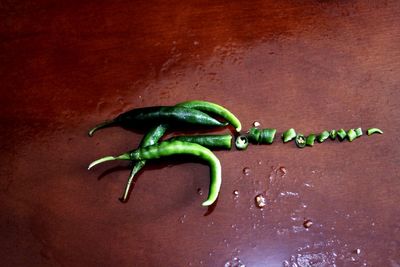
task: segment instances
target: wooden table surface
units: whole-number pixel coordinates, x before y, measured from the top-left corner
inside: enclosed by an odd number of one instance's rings
[[[400,166],[400,1],[54,1],[37,1],[0,1],[0,120],[1,124],[0,207],[0,253],[3,266],[296,266],[400,266]],[[119,202],[129,171],[129,162],[112,162],[87,171],[88,163],[101,156],[118,154],[137,147],[144,132],[111,128],[100,131],[92,138],[87,137],[87,130],[94,125],[132,108],[157,105],[170,105],[192,99],[213,101],[230,109],[241,121],[245,131],[257,120],[263,128],[278,128],[278,134],[291,127],[305,134],[333,129],[378,127],[384,130],[384,135],[363,136],[352,142],[327,141],[312,148],[299,149],[292,143],[284,144],[278,139],[271,145],[250,146],[246,151],[216,151],[223,168],[223,183],[217,204],[209,209],[201,206],[208,193],[209,169],[207,165],[187,159],[169,159],[148,164],[140,174],[127,204]],[[255,204],[255,196],[262,193],[266,195],[267,205],[261,210]],[[308,219],[313,223],[308,229],[302,226]],[[222,133],[230,130],[219,129],[212,132]]]

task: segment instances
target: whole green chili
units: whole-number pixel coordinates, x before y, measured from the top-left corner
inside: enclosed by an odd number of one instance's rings
[[[324,142],[330,135],[331,134],[327,131],[325,131],[321,133],[317,136],[317,141],[320,143]]]
[[[165,141],[158,144],[139,148],[115,157],[111,156],[104,157],[91,163],[88,168],[89,169],[96,165],[107,161],[116,160],[127,160],[138,161],[156,159],[168,156],[182,154],[196,156],[208,162],[211,171],[210,180],[210,185],[208,199],[201,204],[204,206],[208,206],[214,203],[218,196],[222,180],[221,175],[221,167],[220,162],[216,156],[208,149],[200,145],[193,143],[178,141]]]
[[[179,123],[200,125],[209,126],[225,126],[228,124],[220,122],[207,114],[201,111],[184,107],[157,106],[155,107],[147,107],[134,109],[121,114],[112,120],[99,124],[89,131],[89,136],[93,136],[94,132],[102,128],[117,125],[124,127],[131,127],[135,125],[146,124],[150,124],[155,125],[163,123]]]
[[[296,133],[294,129],[292,128],[290,129],[289,129],[282,134],[282,138],[284,143],[288,142],[292,140],[296,137]]]
[[[316,135],[314,134],[309,134],[306,139],[306,145],[309,146],[313,146],[316,138]]]
[[[304,148],[306,145],[306,138],[303,134],[299,133],[296,136],[295,141],[296,145],[300,148]]]
[[[186,142],[195,143],[208,148],[223,149],[231,149],[232,143],[232,137],[229,133],[224,135],[196,135],[186,136],[188,135],[181,136],[177,136],[170,138],[164,141],[174,141],[176,140]]]
[[[346,138],[347,134],[345,130],[343,129],[341,129],[337,131],[337,136],[338,136],[340,141],[342,141]]]
[[[347,136],[349,141],[352,142],[353,140],[357,138],[357,135],[354,129],[350,129],[349,131],[348,129]]]
[[[188,101],[177,104],[176,106],[199,110],[208,114],[209,113],[220,116],[220,117],[224,119],[233,126],[234,126],[237,132],[240,132],[242,127],[240,122],[236,116],[227,109],[217,104],[211,102],[198,100],[190,100],[192,101]]]
[[[370,128],[368,129],[367,130],[367,135],[369,136],[376,133],[381,134],[383,134],[383,131],[377,128]]]
[[[244,135],[241,135],[236,138],[235,145],[238,150],[243,150],[247,149],[247,148],[249,144],[248,138]]]

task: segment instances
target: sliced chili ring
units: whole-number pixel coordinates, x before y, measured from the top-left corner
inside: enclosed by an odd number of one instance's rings
[[[259,143],[264,144],[272,144],[274,140],[276,132],[276,129],[268,128],[266,128],[261,130],[261,134],[260,136]]]
[[[282,134],[282,138],[284,143],[288,142],[292,140],[296,137],[296,133],[294,129],[292,128],[290,129],[289,129]]]
[[[248,139],[245,135],[241,135],[237,137],[235,141],[235,145],[238,150],[244,150],[248,147],[249,143]]]
[[[335,140],[337,136],[337,131],[334,129],[330,131],[329,136],[331,140]]]
[[[338,136],[340,141],[342,141],[346,138],[347,134],[345,130],[343,129],[341,129],[337,131],[337,136]]]
[[[331,134],[327,131],[325,131],[321,133],[317,136],[317,141],[320,143],[324,142],[330,135]]]
[[[254,144],[258,144],[260,139],[261,132],[260,129],[253,127],[251,128],[250,128],[248,136],[248,140]]]
[[[347,136],[349,141],[352,142],[353,140],[357,138],[357,135],[354,129],[350,129],[349,131],[348,129]]]
[[[313,146],[316,138],[316,135],[315,134],[311,134],[307,136],[306,141],[306,145],[309,146]]]
[[[357,136],[357,138],[363,135],[362,128],[360,127],[356,129],[355,128],[355,132]]]
[[[306,138],[303,134],[299,133],[296,136],[295,141],[296,145],[300,148],[304,148],[306,145]]]

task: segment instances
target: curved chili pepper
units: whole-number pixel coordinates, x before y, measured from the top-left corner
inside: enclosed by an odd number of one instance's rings
[[[367,130],[367,135],[369,136],[376,133],[381,134],[383,134],[383,131],[377,128],[370,128],[368,129]]]
[[[119,125],[125,127],[131,127],[136,124],[149,123],[153,125],[163,123],[177,123],[192,124],[208,126],[226,126],[228,123],[222,123],[203,112],[198,110],[182,107],[158,106],[156,107],[147,107],[134,109],[121,114],[111,121],[107,121],[96,126],[89,131],[89,136],[93,136],[94,132],[100,129],[115,125]]]
[[[211,102],[198,100],[191,100],[193,101],[188,101],[177,104],[176,106],[199,110],[206,113],[209,113],[217,115],[224,119],[230,124],[234,126],[237,132],[240,132],[242,127],[240,122],[236,116],[227,109],[217,104]]]
[[[208,149],[200,145],[193,143],[178,141],[165,141],[158,144],[139,148],[115,157],[111,156],[104,157],[92,162],[87,169],[91,169],[95,165],[108,161],[117,160],[126,160],[139,161],[155,159],[163,157],[181,154],[191,155],[196,156],[208,162],[211,172],[209,194],[207,200],[202,203],[203,206],[208,206],[213,204],[216,200],[218,196],[222,181],[221,174],[221,164],[217,157]]]
[[[243,150],[247,149],[247,148],[249,144],[248,138],[244,135],[241,135],[236,138],[235,145],[238,150]]]

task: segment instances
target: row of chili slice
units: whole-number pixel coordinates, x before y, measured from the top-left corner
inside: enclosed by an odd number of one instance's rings
[[[297,147],[302,148],[309,146],[314,146],[315,141],[321,143],[328,139],[335,140],[336,138],[340,141],[347,140],[351,142],[357,138],[363,135],[363,131],[361,127],[347,130],[342,129],[338,130],[323,131],[322,133],[316,134],[312,133],[306,136],[301,133],[296,133],[295,129],[291,128],[286,131],[282,133],[282,139],[284,143],[294,140]],[[256,144],[272,144],[275,138],[277,130],[272,128],[259,129],[256,127],[251,127],[247,134],[239,136],[236,140],[236,146],[239,150],[243,150],[247,148],[249,143]],[[377,133],[382,135],[383,131],[377,128],[370,128],[366,132],[367,136]]]
[[[97,130],[112,126],[120,126],[124,128],[132,128],[145,125],[149,130],[144,136],[138,148],[117,156],[106,156],[94,161],[89,165],[89,169],[96,165],[107,161],[118,160],[129,160],[134,162],[122,196],[119,200],[123,202],[127,201],[134,179],[139,171],[145,166],[148,160],[156,159],[174,155],[191,155],[199,158],[208,163],[210,170],[210,182],[208,198],[201,205],[206,206],[212,205],[217,199],[222,182],[222,168],[219,160],[210,149],[231,149],[232,143],[232,134],[196,135],[175,136],[165,140],[161,140],[168,130],[173,131],[175,127],[184,128],[195,125],[205,127],[225,127],[231,124],[239,134],[243,126],[234,114],[227,109],[217,104],[208,101],[194,100],[180,103],[174,106],[157,106],[133,109],[119,115],[115,118],[97,125],[89,131],[89,136],[93,136]],[[291,128],[282,134],[282,139],[284,143],[294,140],[298,147],[313,146],[315,141],[322,142],[329,138],[343,140],[347,137],[350,142],[362,135],[362,129],[338,130],[325,131],[317,135],[313,134],[305,136]],[[240,135],[236,138],[235,145],[238,150],[245,150],[250,143],[257,144],[273,144],[277,130],[270,128],[260,129],[253,127],[246,134]],[[367,130],[367,134],[383,133],[380,129],[372,128]]]

